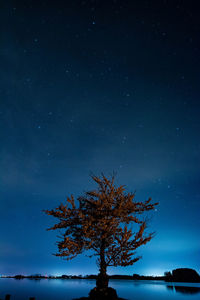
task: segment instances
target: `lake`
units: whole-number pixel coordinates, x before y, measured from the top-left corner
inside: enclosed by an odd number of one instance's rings
[[[0,299],[4,299],[6,294],[11,294],[11,300],[27,300],[31,297],[34,297],[38,300],[69,300],[79,297],[88,296],[89,291],[95,286],[95,280],[77,279],[69,279],[65,280],[57,279],[46,279],[36,280],[26,279],[18,280],[14,279],[0,278]],[[109,285],[117,290],[118,296],[131,300],[145,300],[149,299],[158,300],[174,300],[172,299],[181,300],[200,300],[200,283],[168,283],[161,281],[152,281],[114,280],[110,280]]]

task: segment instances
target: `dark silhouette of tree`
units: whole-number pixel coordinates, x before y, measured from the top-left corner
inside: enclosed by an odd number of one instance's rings
[[[164,272],[165,281],[172,281],[172,273],[169,271],[165,271],[167,272]]]
[[[200,282],[200,277],[198,273],[193,269],[187,268],[180,268],[172,270],[172,277],[173,281],[182,282]]]
[[[108,286],[108,277],[106,273],[108,266],[127,266],[132,265],[140,259],[140,256],[135,256],[135,251],[138,247],[147,243],[152,239],[154,233],[145,234],[145,230],[147,226],[145,219],[140,217],[145,211],[153,210],[158,203],[151,204],[151,198],[143,202],[135,202],[135,193],[125,193],[125,186],[115,186],[114,182],[115,176],[108,178],[103,175],[99,177],[93,175],[91,176],[97,185],[97,189],[87,192],[82,196],[78,197],[78,205],[76,204],[73,196],[69,197],[66,204],[62,204],[54,210],[45,210],[46,214],[51,215],[59,219],[59,222],[47,230],[63,229],[63,233],[60,237],[60,241],[57,242],[58,250],[57,256],[63,257],[69,260],[80,254],[85,250],[93,250],[93,255],[98,256],[97,264],[98,262],[100,272],[97,279],[97,289],[106,289]],[[131,228],[134,223],[138,225],[136,228]]]

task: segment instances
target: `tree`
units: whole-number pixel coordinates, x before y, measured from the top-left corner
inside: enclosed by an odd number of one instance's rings
[[[169,271],[165,271],[164,273],[165,281],[172,281],[172,273]]]
[[[57,242],[58,250],[57,256],[63,257],[68,260],[73,258],[80,254],[85,250],[92,250],[91,256],[95,255],[98,256],[99,274],[97,280],[97,289],[106,289],[108,285],[107,267],[112,266],[125,266],[132,265],[142,257],[135,256],[135,251],[138,247],[147,243],[152,239],[154,233],[145,234],[147,223],[145,218],[141,219],[140,215],[146,211],[153,210],[158,203],[151,204],[151,198],[143,202],[135,202],[135,193],[125,193],[125,186],[115,186],[114,182],[115,176],[108,178],[102,174],[100,177],[95,176],[91,176],[97,185],[97,189],[91,191],[85,192],[83,196],[78,197],[78,206],[73,196],[67,198],[67,203],[52,210],[46,210],[45,213],[54,216],[60,221],[48,230],[62,229],[63,231],[59,241]],[[133,227],[133,224],[137,224],[137,233]]]

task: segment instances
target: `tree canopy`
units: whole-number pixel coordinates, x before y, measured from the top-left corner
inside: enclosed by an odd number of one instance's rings
[[[60,236],[60,240],[57,242],[58,252],[54,255],[69,259],[71,259],[80,254],[85,250],[92,250],[91,255],[99,256],[97,262],[100,268],[100,273],[102,276],[106,275],[106,270],[108,266],[125,266],[132,265],[142,257],[136,255],[136,249],[140,246],[145,244],[152,239],[154,233],[146,233],[147,223],[145,218],[140,216],[145,212],[153,210],[158,203],[151,203],[151,198],[143,202],[139,202],[135,201],[135,193],[125,192],[125,186],[122,185],[117,187],[114,183],[115,176],[108,178],[102,174],[100,177],[92,175],[91,177],[97,185],[95,190],[85,192],[82,196],[78,197],[76,202],[73,196],[67,198],[67,202],[59,206],[55,209],[44,211],[49,215],[53,216],[60,221],[48,230],[52,230],[60,229],[63,231]]]

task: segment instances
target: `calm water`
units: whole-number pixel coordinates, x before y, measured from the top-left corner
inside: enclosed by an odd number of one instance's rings
[[[87,296],[89,291],[95,286],[95,280],[62,280],[58,279],[52,280],[45,279],[39,280],[35,280],[25,279],[21,280],[0,278],[0,299],[4,299],[6,294],[12,294],[11,300],[27,300],[31,297],[36,297],[36,300],[69,300],[80,297]],[[200,284],[182,283],[167,283],[159,281],[143,281],[121,280],[110,280],[110,285],[117,290],[119,296],[131,300],[146,300],[150,299],[155,300],[174,300],[172,299],[181,300],[200,300]]]

